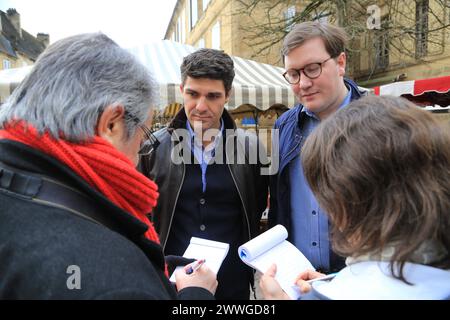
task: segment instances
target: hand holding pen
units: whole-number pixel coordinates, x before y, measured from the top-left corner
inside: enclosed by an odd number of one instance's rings
[[[197,270],[204,264],[206,260],[205,259],[201,259],[194,262],[187,266],[187,268],[185,270],[186,274],[190,275],[191,274]]]
[[[314,279],[306,280],[307,283],[311,284],[313,282],[317,281],[330,280],[334,278],[337,274],[338,273],[332,273],[327,275],[326,275],[315,278]]]
[[[299,288],[301,293],[304,294],[310,291],[311,289],[311,284],[316,281],[321,280],[332,279],[337,274],[335,273],[327,275],[324,274],[313,270],[306,270],[298,275],[295,281],[296,286]]]
[[[181,269],[175,272],[176,283],[176,287],[178,292],[187,287],[200,287],[204,288],[214,294],[217,288],[218,283],[216,278],[216,274],[206,265],[204,265],[206,260],[202,259],[189,264],[185,266]]]

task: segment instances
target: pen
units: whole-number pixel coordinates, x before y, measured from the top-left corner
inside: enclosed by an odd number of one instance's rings
[[[199,269],[202,265],[204,262],[205,264],[206,259],[200,259],[202,260],[198,260],[191,264],[187,270],[186,269],[186,274],[191,274],[195,271]]]
[[[326,275],[322,277],[309,280],[305,281],[308,283],[310,283],[321,280],[329,280],[334,278],[337,274],[338,273],[333,273]]]

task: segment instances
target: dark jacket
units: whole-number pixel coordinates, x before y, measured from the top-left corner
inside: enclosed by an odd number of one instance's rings
[[[160,246],[142,237],[147,227],[141,222],[115,205],[89,185],[66,166],[55,159],[18,142],[0,139],[0,182],[0,299],[177,299],[177,294],[164,273],[164,257]],[[109,227],[81,216],[67,207],[39,201],[32,194],[39,194],[43,186],[37,184],[38,188],[23,183],[23,177],[34,176],[33,181],[42,181],[42,176],[76,190],[85,199],[95,206],[97,217],[104,221],[108,221]],[[200,288],[186,288],[179,293],[178,297],[192,299],[210,299],[214,297],[207,290]],[[81,289],[74,288],[76,273],[79,277]],[[54,192],[51,197],[60,198],[63,193]],[[79,272],[73,270],[75,265]]]
[[[279,147],[279,169],[277,175],[271,176],[270,185],[270,208],[268,218],[270,227],[280,224],[284,225],[288,232],[291,241],[291,218],[289,173],[287,169],[289,164],[300,152],[302,146],[307,137],[302,137],[301,128],[305,114],[301,112],[304,105],[298,104],[293,108],[284,113],[275,123],[274,128],[279,130],[279,146],[273,146],[272,151]],[[345,84],[351,92],[351,101],[359,98],[365,93],[358,89],[357,85],[352,80],[344,79]]]
[[[172,147],[171,139],[175,139],[175,145],[181,143],[173,130],[180,129],[185,129],[187,119],[183,108],[181,109],[169,126],[155,133],[160,143],[157,149],[141,162],[141,168],[142,172],[156,182],[160,191],[160,196],[156,207],[152,216],[155,227],[159,234],[162,246],[166,245],[179,195],[183,183],[186,168],[184,163],[181,165],[175,164],[171,161]],[[259,233],[259,224],[261,216],[267,205],[268,183],[268,178],[260,174],[261,164],[236,164],[236,158],[233,164],[227,164],[238,191],[245,214],[246,236],[248,241]],[[237,129],[232,119],[225,109],[222,116],[225,129],[234,129],[237,137],[245,135],[249,144],[254,145],[258,143],[256,136],[247,134],[242,130]],[[235,157],[238,153],[236,149],[245,147],[238,143],[235,138]]]

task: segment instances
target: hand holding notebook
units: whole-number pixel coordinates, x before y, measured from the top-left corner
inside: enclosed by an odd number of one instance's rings
[[[294,283],[297,276],[300,272],[309,269],[315,270],[310,262],[296,247],[286,240],[288,236],[286,228],[281,225],[277,225],[248,242],[238,248],[238,252],[240,257],[243,262],[263,273],[265,273],[274,262],[277,266],[277,272],[275,278],[286,293],[293,299],[297,299],[300,293]]]
[[[188,258],[192,258],[198,260],[205,260],[204,263],[209,268],[216,274],[217,274],[225,257],[226,257],[229,250],[229,244],[221,242],[215,241],[194,237],[192,237],[188,247],[184,253],[182,257]],[[175,272],[180,269],[183,269],[183,267],[177,267],[170,278],[171,282],[175,283]]]

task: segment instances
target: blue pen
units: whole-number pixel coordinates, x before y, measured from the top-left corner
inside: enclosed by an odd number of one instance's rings
[[[191,264],[187,270],[186,269],[186,274],[190,275],[191,274],[197,270],[201,267],[204,262],[205,264],[206,259],[200,259],[202,260],[198,260]]]

